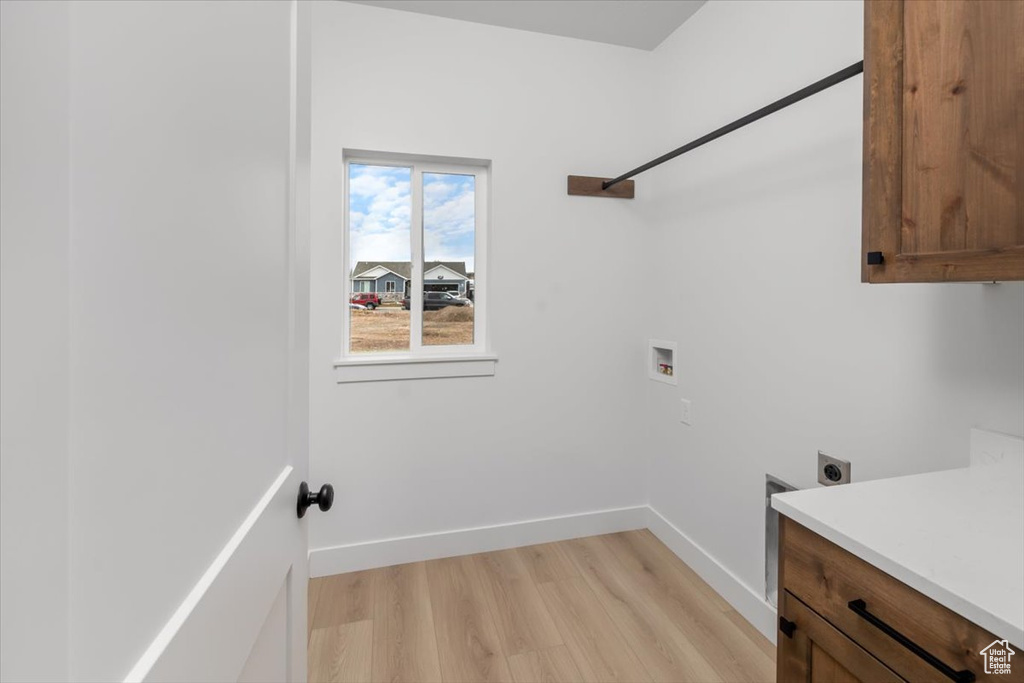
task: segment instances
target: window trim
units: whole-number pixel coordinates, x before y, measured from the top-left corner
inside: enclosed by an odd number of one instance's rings
[[[347,305],[343,310],[340,355],[334,364],[336,378],[339,382],[493,375],[497,357],[491,352],[488,340],[487,307],[487,263],[489,259],[490,196],[490,161],[481,159],[413,155],[344,149],[342,157],[343,175],[343,245],[342,262],[345,275],[345,302],[351,299],[353,286],[351,271],[349,174],[351,164],[411,168],[410,202],[412,206],[410,226],[411,271],[409,282],[420,285],[411,289],[422,292],[425,269],[423,246],[423,173],[474,175],[475,222],[474,247],[474,343],[470,345],[423,346],[422,341],[423,297],[412,297],[410,301],[410,351],[382,354],[354,354],[350,352],[350,315]],[[403,292],[409,290],[403,283]]]

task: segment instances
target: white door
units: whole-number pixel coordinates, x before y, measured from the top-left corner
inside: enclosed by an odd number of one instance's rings
[[[308,469],[308,303],[307,202],[309,65],[308,6],[294,2],[75,2],[71,8],[71,496],[71,676],[83,680],[173,681],[306,680],[307,519],[296,516],[297,494]]]

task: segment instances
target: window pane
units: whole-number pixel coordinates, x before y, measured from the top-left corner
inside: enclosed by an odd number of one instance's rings
[[[410,347],[410,314],[403,306],[402,293],[411,274],[411,168],[353,164],[349,164],[349,239],[351,296],[350,307],[350,349],[351,353],[408,351]],[[361,309],[354,308],[352,303],[366,307]]]
[[[423,173],[423,243],[424,255],[423,284],[424,307],[422,345],[466,345],[474,343],[474,314],[475,284],[473,278],[475,263],[475,176],[453,174]]]

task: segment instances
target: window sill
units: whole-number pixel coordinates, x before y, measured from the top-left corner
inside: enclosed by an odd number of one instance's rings
[[[334,371],[336,383],[345,383],[462,377],[491,376],[495,375],[496,356],[492,354],[477,354],[479,355],[400,357],[348,358],[334,362]]]

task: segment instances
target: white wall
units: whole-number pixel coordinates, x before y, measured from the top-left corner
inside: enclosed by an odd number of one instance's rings
[[[637,397],[644,388],[642,313],[635,293],[596,278],[611,269],[633,270],[650,256],[634,203],[565,196],[566,174],[611,174],[651,155],[651,54],[642,51],[345,3],[317,3],[314,8],[312,311],[311,390],[312,483],[333,482],[337,493],[334,511],[313,517],[310,542],[314,549],[646,503]],[[492,159],[490,339],[499,359],[496,377],[336,385],[331,367],[340,352],[344,267],[342,257],[342,148]],[[453,405],[464,407],[463,416],[453,416]]]
[[[813,485],[817,449],[852,460],[854,481],[967,465],[969,427],[979,426],[1015,434],[1024,434],[1024,284],[860,285],[862,80],[859,76],[648,173],[638,183],[647,193],[654,236],[645,246],[666,293],[643,328],[651,336],[679,341],[678,388],[652,382],[645,384],[651,506],[757,593],[763,595],[764,474],[770,472],[799,486]],[[862,3],[709,2],[656,51],[661,91],[659,136],[665,149],[692,139],[862,58]],[[678,421],[679,398],[692,399],[693,427]]]
[[[0,2],[0,249],[0,511],[0,680],[53,681],[68,677],[68,452],[69,330],[68,273],[69,247],[69,80],[68,69],[69,5],[64,2]]]

